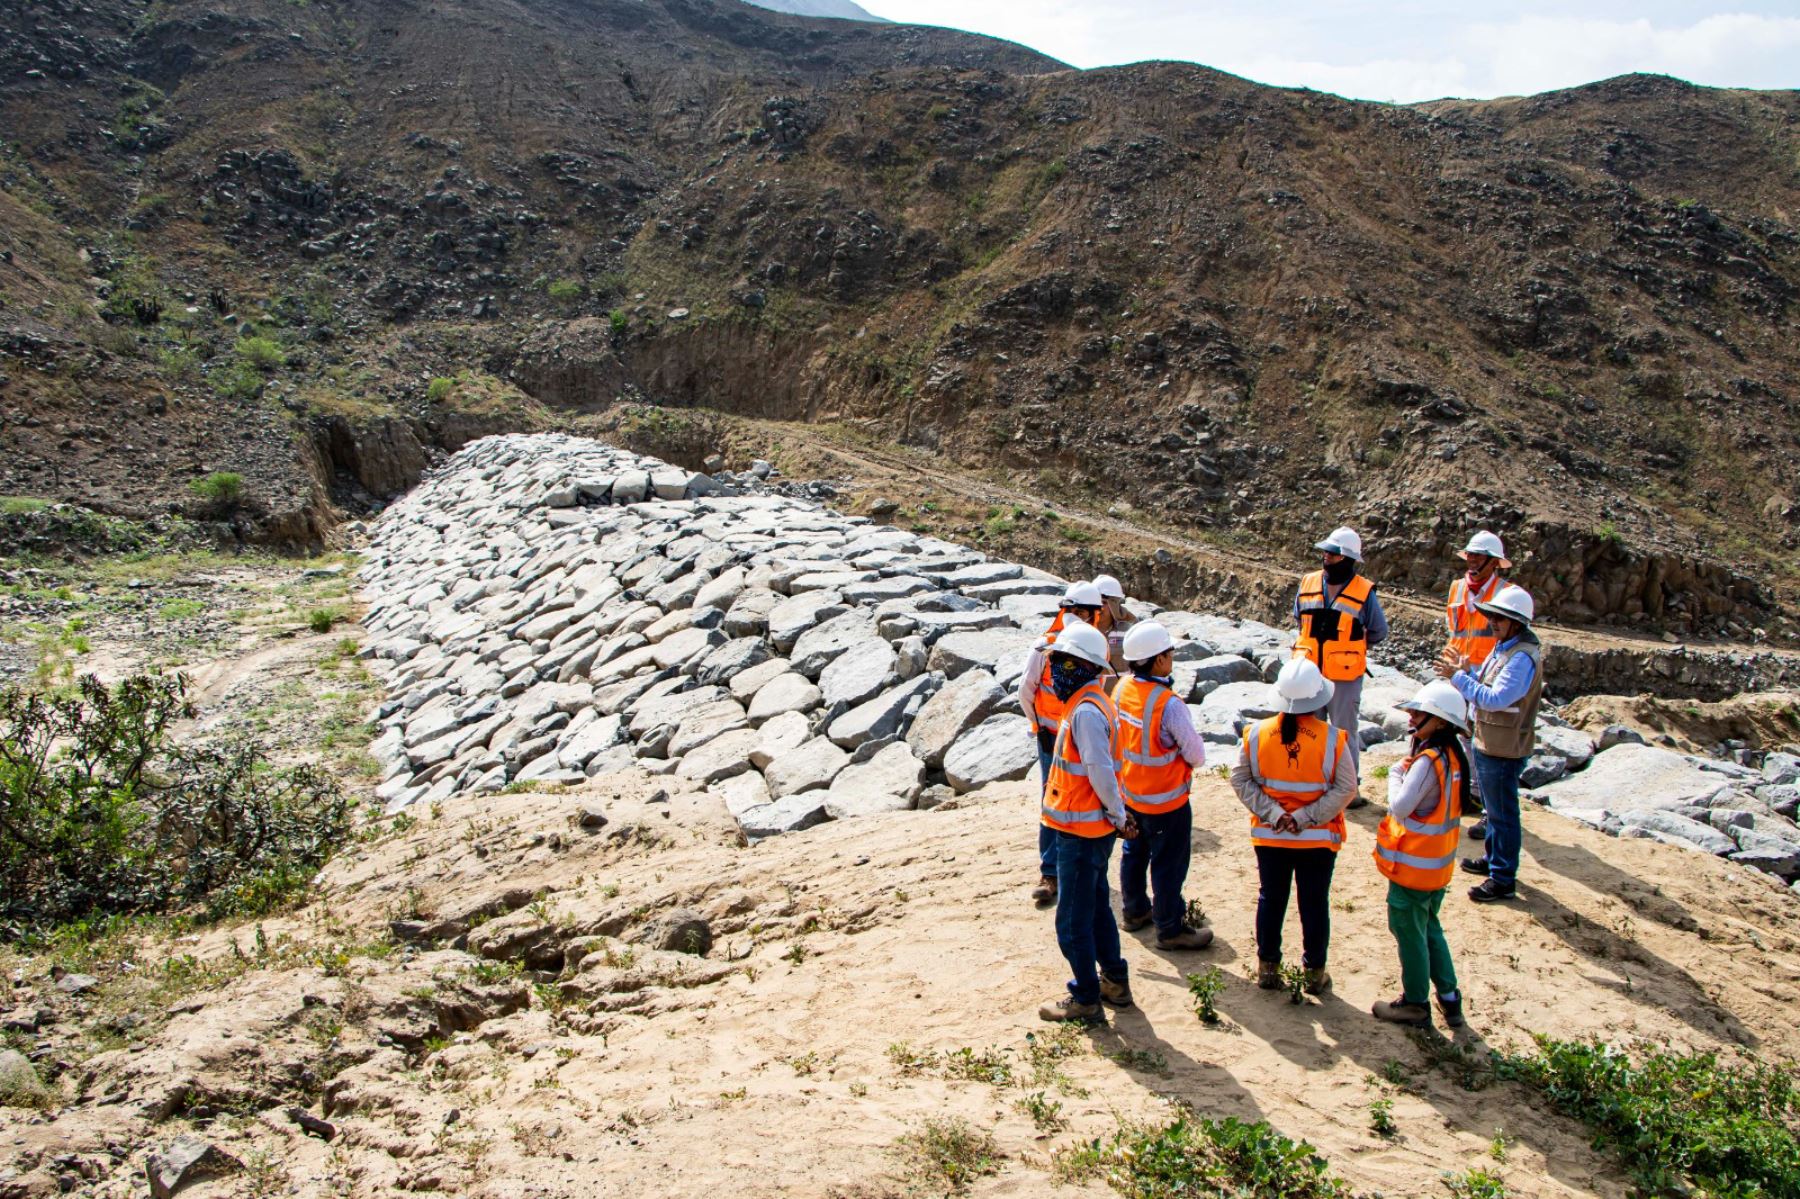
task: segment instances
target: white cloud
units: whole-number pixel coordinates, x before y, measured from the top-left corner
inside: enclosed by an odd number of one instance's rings
[[[1297,0],[1256,10],[1212,0],[897,0],[868,0],[867,7],[896,20],[967,28],[1017,41],[1081,67],[1160,59],[1193,61],[1270,84],[1310,87],[1365,99],[1408,101],[1454,96],[1481,98],[1573,86],[1633,71],[1665,73],[1713,86],[1788,88],[1800,86],[1800,16],[1793,16],[1786,0],[1740,0],[1740,11],[1710,11],[1698,0],[1575,0],[1543,15],[1530,12],[1497,21],[1446,0]],[[1773,13],[1742,11],[1763,4],[1778,5]],[[1525,9],[1551,0],[1528,0]]]

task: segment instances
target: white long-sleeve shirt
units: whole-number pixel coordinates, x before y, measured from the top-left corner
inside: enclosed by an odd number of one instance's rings
[[[1190,767],[1197,769],[1205,763],[1204,743],[1194,723],[1190,709],[1179,696],[1174,696],[1164,706],[1160,729],[1161,749],[1177,751]],[[1169,687],[1169,680],[1157,680]]]
[[[1388,777],[1388,802],[1390,814],[1397,819],[1405,819],[1435,806],[1439,796],[1439,788],[1435,769],[1430,761],[1420,757],[1405,771],[1391,771]]]

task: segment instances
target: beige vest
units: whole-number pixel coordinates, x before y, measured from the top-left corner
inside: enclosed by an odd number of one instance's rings
[[[1504,650],[1496,649],[1480,667],[1479,679],[1484,685],[1493,686],[1513,657],[1522,654],[1532,659],[1536,666],[1532,683],[1526,695],[1512,707],[1496,710],[1471,707],[1474,720],[1474,746],[1482,753],[1491,757],[1513,759],[1529,758],[1535,746],[1535,728],[1544,682],[1542,646],[1534,637],[1522,637]]]

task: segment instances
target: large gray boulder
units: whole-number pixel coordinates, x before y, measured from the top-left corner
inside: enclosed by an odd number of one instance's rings
[[[1586,769],[1544,786],[1541,790],[1552,809],[1608,809],[1619,812],[1637,809],[1666,809],[1695,804],[1726,785],[1721,776],[1699,769],[1678,753],[1646,745],[1623,743],[1595,755]]]
[[[1540,724],[1537,729],[1535,755],[1555,755],[1565,761],[1565,773],[1574,773],[1585,769],[1596,755],[1592,740],[1584,733],[1576,729]]]
[[[818,680],[826,667],[842,655],[854,649],[860,653],[874,653],[876,643],[886,646],[876,631],[873,617],[864,610],[851,610],[804,631],[796,640],[789,654],[793,669],[811,679]]]
[[[801,712],[788,712],[773,717],[757,727],[758,740],[750,755],[752,763],[759,770],[809,740],[812,735],[810,719]]]
[[[854,749],[869,741],[897,737],[903,733],[909,717],[942,683],[941,675],[927,674],[903,683],[844,713],[830,723],[826,733],[832,741],[847,749]]]
[[[831,783],[826,804],[827,812],[834,820],[911,809],[924,786],[925,766],[904,742],[894,742],[883,747],[867,762],[847,766]]]
[[[769,631],[771,612],[787,599],[769,589],[744,589],[738,594],[728,609],[722,626],[727,635],[733,637],[759,636]]]
[[[1702,823],[1669,811],[1650,808],[1638,808],[1620,812],[1621,836],[1653,839],[1663,843],[1723,856],[1740,848],[1730,837]]]
[[[777,650],[792,657],[791,650],[802,635],[814,626],[848,612],[838,593],[827,591],[812,591],[782,600],[770,609],[767,616],[768,635]]]
[[[1764,782],[1769,785],[1791,785],[1800,782],[1800,756],[1783,752],[1774,752],[1766,755],[1762,764],[1762,773]]]
[[[694,672],[695,681],[702,685],[726,684],[740,673],[771,659],[771,652],[768,642],[760,637],[745,637],[731,640],[718,645],[700,660]]]
[[[748,723],[744,707],[732,699],[724,698],[681,713],[675,734],[667,746],[667,756],[671,758],[682,757],[722,734],[737,729],[745,728]]]
[[[939,638],[931,648],[928,667],[953,679],[970,670],[982,670],[997,674],[1002,664],[1022,659],[1039,639],[1036,635],[1015,628],[996,628],[986,630],[950,632]]]
[[[1800,842],[1753,827],[1733,827],[1728,830],[1728,836],[1736,843],[1736,851],[1728,854],[1731,859],[1770,873],[1790,881],[1800,876]]]
[[[749,705],[749,721],[758,724],[773,717],[790,712],[808,712],[820,706],[822,693],[817,685],[798,673],[789,672],[778,676],[758,690]]]
[[[827,738],[813,738],[773,759],[763,771],[772,797],[777,800],[807,791],[828,787],[837,774],[849,764],[850,756]]]
[[[995,782],[1022,779],[1028,776],[1038,764],[1037,742],[1029,723],[1021,714],[1000,714],[965,732],[958,738],[944,757],[943,766],[946,779],[958,793],[965,793]]]
[[[841,654],[825,667],[819,678],[819,686],[825,707],[859,704],[873,697],[897,678],[897,652],[887,641],[877,638]]]
[[[725,780],[752,770],[751,755],[759,742],[761,731],[740,727],[716,735],[704,743],[687,751],[682,757],[676,772],[678,776],[709,784]]]
[[[945,756],[958,737],[1006,705],[1007,695],[987,670],[972,669],[951,680],[923,705],[907,734],[906,742],[926,766],[935,769],[942,767]]]
[[[822,790],[811,790],[804,793],[789,795],[762,806],[748,810],[738,816],[739,827],[747,839],[754,841],[781,834],[799,831],[813,827],[828,820],[826,809],[826,793]]]
[[[1192,700],[1202,699],[1213,691],[1226,685],[1257,683],[1261,681],[1261,672],[1255,663],[1241,656],[1220,654],[1203,658],[1193,663],[1191,690],[1186,697]]]
[[[740,701],[747,702],[768,683],[778,677],[791,671],[790,663],[784,658],[770,658],[733,675],[728,684],[731,694]]]

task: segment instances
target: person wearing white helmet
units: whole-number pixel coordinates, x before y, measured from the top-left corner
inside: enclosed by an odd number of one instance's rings
[[[1322,568],[1303,577],[1292,608],[1298,631],[1294,655],[1310,659],[1335,687],[1329,714],[1330,724],[1349,732],[1353,763],[1360,758],[1359,714],[1369,648],[1385,641],[1390,630],[1373,581],[1358,572],[1364,556],[1361,538],[1353,529],[1341,527],[1313,547],[1322,553]],[[1352,806],[1361,806],[1354,796]]]
[[[1213,930],[1188,925],[1182,888],[1188,872],[1191,852],[1192,811],[1189,799],[1193,770],[1204,763],[1204,746],[1185,702],[1172,689],[1174,642],[1168,630],[1156,621],[1137,623],[1124,639],[1123,650],[1132,672],[1117,682],[1111,695],[1119,716],[1122,754],[1118,780],[1124,801],[1138,823],[1141,835],[1125,844],[1121,853],[1121,909],[1125,931],[1135,931],[1154,922],[1158,950],[1199,950],[1213,942]]]
[[[1119,580],[1110,574],[1099,574],[1092,580],[1104,600],[1104,609],[1097,626],[1108,636],[1110,660],[1113,673],[1122,676],[1127,673],[1128,665],[1123,650],[1123,641],[1138,621],[1125,608],[1125,593]]]
[[[1475,772],[1489,828],[1484,856],[1464,859],[1462,868],[1487,878],[1468,893],[1476,903],[1490,903],[1515,896],[1522,840],[1518,790],[1520,773],[1535,747],[1535,727],[1544,684],[1542,645],[1534,630],[1535,604],[1528,591],[1509,584],[1480,606],[1498,641],[1493,651],[1477,669],[1448,649],[1440,659],[1436,673],[1447,679],[1467,701],[1472,712]]]
[[[1052,833],[1056,873],[1056,926],[1058,945],[1073,974],[1064,995],[1043,1005],[1038,1012],[1043,1020],[1093,1022],[1101,1018],[1101,1002],[1124,1008],[1132,1005],[1127,968],[1111,907],[1108,875],[1115,832],[1129,839],[1138,835],[1135,821],[1121,800],[1117,777],[1121,743],[1116,709],[1099,682],[1109,665],[1105,637],[1092,626],[1076,623],[1065,628],[1050,651],[1051,685],[1066,707],[1053,748],[1053,761],[1041,804],[1041,825]]]
[[[1438,1006],[1448,1026],[1459,1029],[1465,1023],[1458,981],[1440,919],[1442,903],[1455,873],[1460,821],[1468,799],[1471,771],[1463,742],[1468,720],[1466,700],[1454,686],[1442,680],[1428,683],[1399,708],[1410,712],[1411,738],[1409,755],[1389,776],[1388,812],[1378,829],[1374,857],[1379,871],[1389,879],[1387,902],[1389,928],[1396,940],[1401,963],[1402,992],[1394,1001],[1376,1001],[1371,1011],[1376,1018],[1408,1026],[1431,1025],[1428,991],[1435,990]]]
[[[1359,785],[1348,734],[1324,719],[1336,687],[1310,659],[1296,658],[1283,665],[1275,683],[1281,715],[1244,726],[1240,758],[1230,778],[1239,799],[1249,811],[1260,882],[1256,919],[1259,987],[1276,990],[1281,984],[1282,932],[1290,891],[1297,891],[1303,938],[1304,989],[1316,995],[1331,989],[1331,979],[1326,970],[1330,936],[1330,887],[1336,860],[1348,832],[1344,814]]]
[[[1470,669],[1478,668],[1492,652],[1496,642],[1486,617],[1478,609],[1479,604],[1491,601],[1500,588],[1507,584],[1501,572],[1511,567],[1501,538],[1490,530],[1476,532],[1458,555],[1465,564],[1465,572],[1453,581],[1446,603],[1447,649],[1466,659]],[[1486,820],[1479,820],[1467,832],[1472,840],[1483,840],[1486,835]]]
[[[1095,625],[1104,609],[1104,597],[1092,582],[1078,581],[1067,586],[1055,618],[1028,655],[1017,694],[1022,711],[1032,723],[1038,744],[1041,790],[1048,788],[1055,738],[1066,708],[1051,685],[1051,649],[1071,619],[1080,624]],[[1057,889],[1053,836],[1040,825],[1038,853],[1038,884],[1031,895],[1038,908],[1046,908],[1056,903]]]

